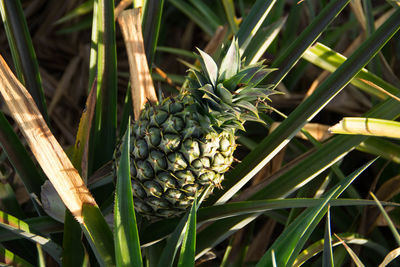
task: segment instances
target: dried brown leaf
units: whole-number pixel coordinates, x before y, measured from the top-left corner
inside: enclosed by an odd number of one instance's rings
[[[139,116],[141,111],[147,101],[153,102],[157,102],[156,94],[149,70],[144,48],[142,30],[141,28],[140,9],[137,8],[123,11],[118,18],[118,22],[120,26],[125,43],[128,55],[132,96],[135,121]]]
[[[35,157],[60,196],[64,203],[78,221],[82,222],[82,208],[83,204],[87,204],[96,205],[96,202],[85,185],[77,170],[73,166],[66,154],[51,132],[30,95],[24,87],[13,74],[2,57],[0,55],[0,92],[4,100],[14,119],[18,125]]]

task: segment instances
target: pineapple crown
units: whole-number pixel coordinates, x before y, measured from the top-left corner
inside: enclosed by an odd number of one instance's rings
[[[211,56],[199,49],[200,56],[199,59],[202,67],[201,72],[191,68],[189,71],[193,73],[194,78],[189,78],[188,90],[193,98],[195,102],[193,106],[212,126],[216,130],[234,130],[239,129],[244,130],[243,124],[247,121],[256,121],[264,123],[259,117],[259,111],[267,109],[269,107],[266,103],[268,96],[274,93],[270,85],[261,85],[260,82],[274,69],[269,69],[262,65],[262,62],[246,66],[241,60],[237,40],[233,39],[225,55],[220,61],[218,66]]]

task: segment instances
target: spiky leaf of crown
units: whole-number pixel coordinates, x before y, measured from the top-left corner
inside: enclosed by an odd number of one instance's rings
[[[275,93],[269,85],[261,85],[260,82],[274,69],[269,69],[262,65],[262,62],[246,66],[242,64],[237,41],[233,40],[228,50],[218,66],[211,56],[199,49],[200,56],[199,60],[202,68],[200,72],[194,69],[188,70],[193,73],[194,78],[190,78],[189,87],[188,89],[195,101],[194,108],[211,122],[213,129],[218,130],[243,129],[244,122],[249,120],[263,122],[259,117],[259,111],[268,108],[266,101],[271,94]]]

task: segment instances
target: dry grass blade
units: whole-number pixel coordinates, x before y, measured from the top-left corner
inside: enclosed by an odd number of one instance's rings
[[[400,255],[400,247],[398,248],[397,248],[393,250],[389,253],[388,253],[383,261],[379,266],[380,267],[384,267],[386,266]]]
[[[47,125],[40,113],[32,98],[24,87],[13,74],[2,57],[0,55],[0,91],[3,98],[14,119],[22,132],[37,160],[65,204],[78,221],[82,222],[82,205],[85,204],[97,205],[83,181],[58,142],[53,135]]]
[[[156,94],[150,73],[145,53],[141,26],[140,9],[137,8],[124,11],[119,15],[118,20],[124,39],[128,55],[132,96],[135,120],[139,117],[141,111],[147,101],[153,102],[157,102]]]
[[[332,135],[328,130],[330,126],[316,123],[308,123],[302,128],[311,134],[315,139],[321,142],[325,141],[326,140],[332,136]],[[275,122],[271,125],[270,131],[272,131],[276,129],[280,124],[281,123]],[[308,139],[303,133],[299,132],[296,135],[296,137],[306,140],[308,140]]]

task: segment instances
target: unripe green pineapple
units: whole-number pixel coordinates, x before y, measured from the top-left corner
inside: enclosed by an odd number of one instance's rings
[[[188,88],[179,95],[173,98],[168,98],[155,105],[147,104],[137,121],[133,124],[131,132],[131,175],[135,209],[147,218],[154,219],[161,217],[173,217],[185,212],[192,203],[196,195],[201,194],[203,190],[209,186],[214,187],[221,187],[224,173],[229,169],[233,161],[233,153],[236,147],[235,140],[235,133],[237,129],[243,129],[244,122],[248,120],[260,121],[257,110],[268,107],[263,101],[273,92],[265,86],[260,86],[259,82],[266,77],[271,70],[263,67],[261,63],[250,66],[242,67],[237,42],[233,41],[221,62],[218,66],[210,56],[199,50],[202,71],[189,70],[194,78],[189,78]],[[116,156],[120,153],[117,148]]]

